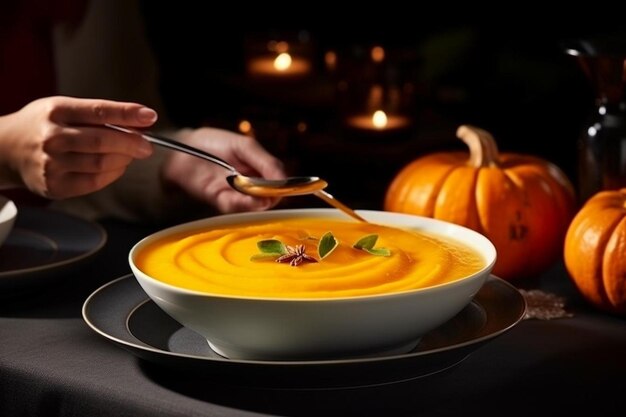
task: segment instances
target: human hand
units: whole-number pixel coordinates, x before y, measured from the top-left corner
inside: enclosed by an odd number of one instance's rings
[[[220,167],[195,157],[179,152],[172,152],[168,157],[162,167],[162,175],[166,183],[174,184],[191,196],[213,206],[222,213],[266,210],[276,205],[281,200],[278,198],[262,198],[245,195],[231,188],[226,181],[226,177],[229,173]],[[282,163],[276,158],[267,152],[255,139],[224,130],[212,128],[201,128],[196,130],[187,129],[177,136],[180,141],[204,150],[221,158],[230,163],[243,175],[257,176],[272,179],[281,179],[285,177]]]
[[[157,112],[140,104],[114,101],[56,96],[33,101],[15,113],[0,117],[0,185],[24,185],[33,192],[51,199],[60,199],[87,194],[105,187],[120,177],[132,160],[146,158],[152,154],[152,145],[138,135],[130,135],[99,126],[109,123],[135,127],[148,127],[157,120]]]

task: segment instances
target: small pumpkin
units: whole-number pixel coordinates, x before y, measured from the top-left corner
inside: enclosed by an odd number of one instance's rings
[[[626,314],[626,187],[619,190],[601,191],[592,196],[576,214],[567,231],[564,248],[564,258],[566,269],[581,294],[592,304],[604,310],[620,314]]]
[[[494,243],[499,257],[492,272],[504,279],[513,280],[541,273],[562,256],[564,236],[576,206],[574,189],[569,179],[556,165],[535,156],[511,153],[499,153],[494,138],[485,130],[464,124],[457,129],[457,136],[469,146],[469,152],[454,151],[433,153],[416,159],[407,165],[395,176],[387,190],[384,203],[385,210],[422,215],[452,222],[468,227],[485,235]]]

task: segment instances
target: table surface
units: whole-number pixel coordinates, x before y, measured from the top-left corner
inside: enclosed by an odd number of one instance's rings
[[[226,385],[208,375],[203,378],[170,373],[138,358],[92,331],[81,318],[81,308],[86,297],[103,284],[130,272],[127,262],[128,251],[135,242],[156,229],[113,221],[102,222],[108,233],[108,243],[92,261],[71,272],[53,287],[33,289],[32,293],[0,298],[0,416],[189,416],[296,415],[326,416],[373,415],[405,416],[424,415],[543,415],[588,410],[597,415],[626,408],[623,398],[626,385],[626,319],[595,310],[583,301],[574,288],[561,264],[557,264],[534,283],[537,287],[564,297],[573,317],[549,320],[524,320],[511,330],[480,347],[457,366],[435,375],[410,381],[375,387],[334,390],[279,390]]]

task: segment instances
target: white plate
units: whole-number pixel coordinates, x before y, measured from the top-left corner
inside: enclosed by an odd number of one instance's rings
[[[524,299],[516,287],[492,275],[467,307],[447,323],[424,336],[418,346],[410,353],[368,358],[315,361],[257,361],[228,359],[218,355],[210,349],[206,340],[196,333],[180,325],[151,301],[139,285],[133,275],[129,274],[104,285],[89,296],[83,306],[83,319],[97,333],[152,365],[172,371],[235,385],[288,389],[331,389],[380,385],[424,377],[446,370],[461,362],[472,352],[486,342],[512,328],[524,317],[526,306]]]
[[[27,290],[61,277],[72,269],[90,258],[103,247],[107,239],[106,231],[98,224],[60,212],[44,208],[28,207],[19,207],[17,219],[13,228],[0,250],[0,293],[5,294],[9,292]]]

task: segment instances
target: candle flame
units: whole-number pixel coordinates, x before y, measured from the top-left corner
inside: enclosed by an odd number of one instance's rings
[[[380,110],[378,110],[373,114],[372,118],[372,122],[375,128],[379,129],[383,129],[387,126],[388,120],[387,116],[384,111]]]
[[[273,64],[275,69],[279,71],[284,71],[288,69],[291,65],[292,64],[292,60],[291,55],[285,52],[283,52],[278,55],[275,59]]]

